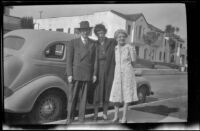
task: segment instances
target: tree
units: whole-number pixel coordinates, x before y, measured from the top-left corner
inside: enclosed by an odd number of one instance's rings
[[[179,32],[181,30],[179,29],[181,28],[170,25],[166,25],[165,30],[166,33],[169,34],[174,34]]]
[[[178,27],[177,28],[176,26],[175,31],[177,34],[180,30],[180,28]]]
[[[34,29],[34,27],[33,18],[31,17],[25,17],[21,18],[21,28],[26,29]]]
[[[152,45],[158,40],[159,34],[157,34],[157,33],[153,31],[151,31],[147,32],[147,33],[143,35],[143,39],[145,43],[151,46]]]
[[[170,33],[171,34],[172,32],[172,35],[175,31],[175,27],[171,25],[166,25],[165,31],[166,33]]]
[[[175,52],[176,44],[175,40],[173,39],[176,38],[179,36],[174,34],[177,33],[181,30],[179,29],[181,28],[170,25],[166,25],[165,32],[166,32],[166,36],[170,37],[169,38],[169,42],[170,52],[173,53]]]
[[[153,55],[153,51],[155,46],[154,47],[154,43],[158,40],[159,34],[157,34],[157,33],[153,31],[151,31],[147,32],[147,33],[143,35],[143,39],[145,43],[149,45],[151,49],[150,54],[151,57]]]

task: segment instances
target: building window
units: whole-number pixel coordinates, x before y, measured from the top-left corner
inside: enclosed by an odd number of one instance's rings
[[[154,60],[154,50],[152,50],[152,60]]]
[[[132,34],[131,33],[131,27],[132,26],[128,25],[128,35]]]
[[[143,28],[143,36],[145,32],[145,28]]]
[[[141,39],[141,36],[142,26],[139,26],[139,32],[138,36],[139,34],[138,38]]]
[[[70,28],[68,28],[68,33],[70,33]]]
[[[137,56],[139,56],[139,47],[137,46],[135,47]]]
[[[159,57],[160,62],[162,58],[162,52],[160,52]]]
[[[172,55],[170,61],[172,63],[174,63],[174,55]]]
[[[182,44],[180,44],[180,48],[182,48]]]
[[[166,61],[165,55],[165,51],[163,56],[164,62],[166,62],[165,59]]]
[[[62,29],[64,28],[57,28],[56,31],[61,32],[65,31]]]
[[[147,59],[147,49],[145,49],[144,52],[144,59]]]

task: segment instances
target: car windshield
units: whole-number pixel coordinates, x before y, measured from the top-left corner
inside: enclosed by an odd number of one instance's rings
[[[5,38],[4,39],[4,48],[7,48],[15,50],[20,50],[24,44],[25,40],[24,38],[15,36],[9,36]]]

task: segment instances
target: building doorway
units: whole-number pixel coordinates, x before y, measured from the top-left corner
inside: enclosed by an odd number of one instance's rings
[[[171,57],[170,62],[173,63],[174,63],[174,55],[171,55]]]
[[[166,62],[166,57],[165,59],[166,55],[165,57],[165,51],[164,53],[164,57],[163,55],[164,62]]]
[[[185,55],[181,55],[180,59],[180,63],[181,65],[185,65]]]
[[[139,57],[139,46],[135,46],[137,57]]]

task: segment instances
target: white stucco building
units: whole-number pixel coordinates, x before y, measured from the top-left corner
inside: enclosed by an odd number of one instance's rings
[[[61,31],[66,33],[75,34],[77,33],[76,28],[78,28],[81,21],[88,21],[90,24],[90,26],[94,27],[95,25],[100,23],[104,24],[108,31],[107,32],[106,36],[110,38],[114,38],[114,32],[119,29],[124,29],[127,31],[128,35],[128,42],[135,45],[138,58],[154,61],[163,62],[170,62],[169,59],[170,57],[165,46],[164,32],[161,30],[148,23],[142,13],[134,14],[124,14],[117,12],[113,10],[109,10],[111,11],[96,12],[92,14],[78,16],[62,17],[50,18],[38,19],[34,19],[34,23],[35,23],[34,29],[41,29],[53,31]],[[158,38],[154,43],[152,47],[144,42],[143,35],[150,31],[154,31],[158,34]],[[93,31],[92,30],[90,37],[94,39],[97,39]]]

